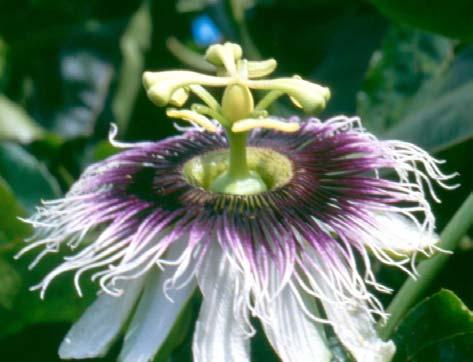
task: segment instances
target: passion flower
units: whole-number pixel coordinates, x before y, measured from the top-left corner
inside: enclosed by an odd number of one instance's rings
[[[377,283],[371,265],[372,257],[415,275],[413,259],[418,251],[430,256],[435,250],[434,218],[425,194],[435,195],[432,187],[450,178],[439,170],[437,161],[415,145],[397,141],[381,141],[363,129],[358,118],[341,116],[323,122],[314,118],[304,120],[269,117],[266,109],[277,97],[288,94],[295,104],[310,112],[324,106],[329,96],[329,90],[296,77],[271,80],[251,79],[268,75],[275,67],[275,61],[249,62],[241,58],[241,49],[234,43],[209,47],[206,58],[216,66],[217,77],[186,71],[145,73],[144,80],[149,96],[159,105],[183,106],[192,92],[206,104],[195,104],[189,109],[169,109],[169,116],[191,122],[194,126],[181,134],[161,141],[130,144],[116,141],[116,128],[112,128],[110,140],[121,152],[88,168],[63,199],[45,202],[29,220],[37,231],[20,254],[39,247],[44,248],[34,263],[45,255],[66,248],[75,250],[35,288],[43,294],[52,280],[61,273],[73,270],[76,289],[81,294],[79,279],[85,272],[93,270],[92,279],[99,282],[103,292],[72,328],[62,343],[59,353],[62,358],[90,358],[104,355],[123,327],[128,325],[119,361],[151,361],[165,340],[181,310],[194,292],[200,290],[203,300],[193,339],[194,361],[250,361],[249,342],[255,331],[251,318],[259,318],[270,343],[283,361],[329,361],[331,357],[326,331],[330,328],[357,361],[389,361],[395,352],[394,343],[378,338],[374,325],[377,319],[387,317],[372,291],[390,291]],[[204,87],[225,87],[220,104]],[[255,106],[252,89],[269,90]]]

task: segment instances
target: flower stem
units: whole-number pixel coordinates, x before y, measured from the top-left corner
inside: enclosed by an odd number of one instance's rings
[[[247,136],[247,132],[235,133],[230,130],[227,131],[227,136],[229,144],[230,155],[229,156],[229,176],[233,178],[240,178],[245,177],[249,175],[249,171],[247,162],[246,145]]]
[[[381,338],[386,339],[390,338],[401,320],[407,312],[424,294],[446,264],[451,254],[442,253],[420,263],[417,268],[420,276],[417,280],[408,279],[401,288],[392,301],[387,310],[391,315],[386,324],[379,326],[379,331]],[[473,223],[473,192],[464,202],[444,229],[440,236],[441,242],[437,245],[444,250],[453,251]]]
[[[248,195],[263,192],[268,190],[266,183],[256,171],[248,169],[246,144],[248,132],[236,133],[227,128],[227,137],[229,145],[229,162],[228,169],[213,180],[209,189],[215,192],[220,192],[230,194]]]

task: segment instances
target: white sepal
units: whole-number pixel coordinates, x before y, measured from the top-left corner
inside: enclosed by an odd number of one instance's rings
[[[314,361],[323,362],[328,362],[331,358],[331,353],[327,347],[323,332],[322,324],[311,321],[303,311],[296,297],[297,291],[292,290],[288,284],[281,292],[269,305],[269,319],[263,325],[268,340],[283,362],[310,362]]]
[[[244,316],[239,316],[236,308],[239,289],[238,272],[226,259],[217,243],[208,249],[204,262],[197,274],[198,283],[203,295],[203,301],[195,329],[193,341],[193,350],[194,362],[222,361],[231,362],[241,362],[250,361],[249,350],[249,337],[245,331]],[[241,313],[247,313],[246,309]]]
[[[147,279],[143,295],[139,303],[135,314],[126,333],[122,350],[118,359],[121,362],[146,362],[151,361],[165,341],[181,311],[195,290],[196,285],[195,280],[178,289],[172,289],[165,295],[165,285],[166,281],[173,277],[176,268],[169,266],[161,273],[156,268],[151,272]],[[172,245],[167,256],[171,258],[176,258],[182,250],[181,245]]]
[[[439,237],[434,233],[423,230],[421,225],[417,224],[412,220],[399,214],[390,212],[386,212],[375,215],[376,228],[372,232],[373,239],[369,238],[367,241],[368,246],[372,245],[377,248],[381,249],[391,254],[402,256],[408,256],[416,252],[423,252],[429,255],[433,253],[432,249],[439,241]]]
[[[367,311],[359,307],[324,302],[324,309],[328,318],[332,324],[335,332],[342,343],[351,353],[357,362],[390,362],[395,353],[396,347],[392,341],[383,341],[377,334],[374,323]]]
[[[96,301],[90,306],[76,323],[72,327],[62,342],[59,349],[59,355],[61,359],[79,359],[100,357],[105,355],[116,338],[127,320],[142,290],[143,286],[144,278],[143,277],[128,281],[123,282],[120,288],[124,288],[121,296],[114,296],[104,293],[98,297]]]

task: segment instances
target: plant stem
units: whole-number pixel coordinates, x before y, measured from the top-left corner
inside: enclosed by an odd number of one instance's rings
[[[446,264],[451,254],[442,253],[420,263],[417,268],[420,276],[417,280],[408,279],[401,288],[392,301],[387,310],[391,315],[386,324],[379,326],[379,332],[382,339],[389,339],[392,335],[395,329],[408,310],[421,298]],[[464,202],[444,229],[440,236],[441,242],[437,245],[442,249],[450,251],[454,251],[460,240],[467,232],[469,228],[473,223],[473,192]]]
[[[229,144],[230,153],[229,162],[229,168],[228,172],[230,177],[236,179],[245,177],[249,175],[249,171],[247,161],[246,148],[247,132],[237,133],[232,132],[231,130],[227,130],[227,136]]]

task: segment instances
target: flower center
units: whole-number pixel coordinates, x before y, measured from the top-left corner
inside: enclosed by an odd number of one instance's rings
[[[257,191],[251,184],[243,182],[235,187],[239,187],[239,192],[234,192],[216,191],[234,194],[250,195],[279,188],[289,183],[293,176],[293,162],[285,156],[269,148],[257,147],[250,146],[246,148],[247,158],[247,163],[250,174],[259,178],[258,182],[263,182],[264,188]],[[230,166],[229,157],[229,150],[224,149],[220,150],[212,151],[194,157],[185,163],[183,167],[183,174],[189,184],[199,187],[209,191],[215,191],[215,185],[223,175],[228,174]]]
[[[300,125],[296,122],[288,122],[269,116],[268,107],[282,95],[287,94],[294,104],[308,113],[324,108],[330,96],[329,89],[302,79],[298,76],[268,80],[263,78],[272,73],[277,65],[274,59],[264,61],[250,61],[242,58],[242,48],[236,44],[227,43],[210,45],[205,55],[206,59],[215,70],[216,76],[187,71],[145,72],[143,76],[144,85],[151,100],[161,107],[168,104],[181,108],[186,102],[191,92],[205,104],[195,103],[188,109],[169,108],[166,114],[172,118],[182,119],[200,127],[208,132],[217,133],[220,127],[224,129],[228,141],[229,149],[225,154],[227,158],[222,164],[227,165],[220,173],[212,176],[212,181],[205,187],[210,191],[228,194],[243,195],[257,194],[271,189],[274,182],[268,181],[268,173],[263,174],[260,167],[251,167],[248,158],[251,153],[247,148],[246,143],[249,132],[257,128],[265,128],[287,133],[298,132]],[[223,88],[223,94],[220,102],[204,87]],[[256,104],[252,90],[266,92]]]

